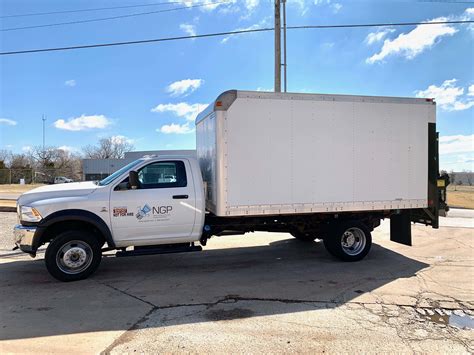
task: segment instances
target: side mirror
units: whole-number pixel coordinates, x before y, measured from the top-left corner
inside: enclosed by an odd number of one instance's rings
[[[131,189],[138,189],[138,188],[140,184],[138,177],[138,173],[135,171],[130,171],[129,174],[129,185]]]

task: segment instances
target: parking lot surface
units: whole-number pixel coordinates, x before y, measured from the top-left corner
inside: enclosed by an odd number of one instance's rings
[[[50,277],[44,266],[41,251],[36,259],[11,251],[11,233],[16,217],[12,212],[0,215],[0,352],[23,352],[121,353],[125,352],[212,353],[235,352],[244,353],[330,352],[391,352],[462,353],[474,351],[473,319],[474,311],[474,235],[472,211],[453,211],[451,217],[441,219],[442,227],[437,230],[422,226],[413,226],[414,247],[407,247],[389,241],[389,221],[385,222],[373,232],[374,245],[366,259],[357,263],[343,263],[329,256],[320,242],[302,244],[287,234],[269,233],[253,233],[242,236],[212,238],[203,252],[123,258],[105,257],[97,273],[88,280],[72,283],[61,283]]]

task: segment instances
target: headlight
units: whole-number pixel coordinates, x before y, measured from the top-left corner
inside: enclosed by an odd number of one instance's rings
[[[38,211],[34,208],[26,206],[20,206],[20,219],[21,221],[30,222],[37,222],[41,221],[42,217]]]

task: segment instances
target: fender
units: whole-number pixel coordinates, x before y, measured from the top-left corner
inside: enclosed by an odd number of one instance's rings
[[[100,217],[93,213],[85,210],[73,209],[69,209],[67,210],[62,210],[51,214],[44,218],[41,222],[37,224],[37,230],[35,234],[35,240],[37,244],[35,249],[37,249],[44,233],[48,227],[56,223],[66,221],[79,221],[86,222],[92,225],[98,229],[103,235],[109,247],[115,248],[116,246],[112,237],[111,231],[107,225]]]

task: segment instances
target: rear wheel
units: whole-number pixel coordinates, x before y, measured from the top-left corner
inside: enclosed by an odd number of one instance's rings
[[[45,254],[45,261],[47,269],[52,276],[61,281],[73,281],[85,279],[95,271],[101,262],[101,247],[98,240],[95,236],[82,231],[68,231],[59,234],[49,245]]]
[[[356,221],[344,222],[332,227],[328,236],[324,240],[324,244],[328,252],[334,256],[344,261],[358,261],[364,258],[370,250],[372,242],[371,234],[368,228],[363,223]]]

